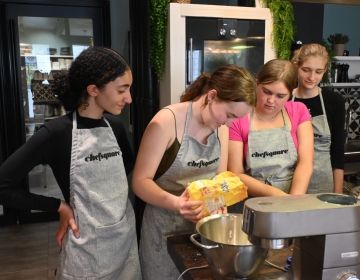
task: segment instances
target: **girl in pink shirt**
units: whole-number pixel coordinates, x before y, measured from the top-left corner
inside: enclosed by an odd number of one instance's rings
[[[289,101],[285,103],[284,107],[289,117],[290,121],[292,125],[291,130],[291,135],[296,149],[298,149],[298,141],[296,132],[299,125],[306,121],[310,121],[311,117],[306,107],[301,105],[301,102],[297,102]],[[250,114],[247,115],[234,121],[233,122],[229,130],[229,139],[233,141],[240,141],[244,143],[244,151],[245,157],[247,154],[249,125],[250,123]]]
[[[248,187],[249,195],[254,196],[282,195],[289,194],[302,194],[306,193],[312,171],[313,153],[313,133],[309,113],[306,107],[301,103],[288,101],[293,90],[297,84],[297,74],[296,69],[292,63],[286,60],[275,59],[266,63],[260,70],[257,76],[257,101],[254,110],[247,115],[234,121],[229,129],[229,137],[228,170],[238,174],[242,180]]]

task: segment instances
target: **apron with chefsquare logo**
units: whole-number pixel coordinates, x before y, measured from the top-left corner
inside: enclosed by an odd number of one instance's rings
[[[281,112],[284,123],[284,126],[279,128],[274,128],[257,131],[252,129],[253,116],[251,114],[248,141],[248,154],[246,160],[247,173],[260,181],[278,188],[285,192],[289,193],[292,181],[294,171],[298,158],[296,149],[292,138],[290,129],[285,119],[282,110]]]
[[[312,125],[314,133],[314,164],[313,173],[308,188],[307,193],[320,193],[333,192],[334,187],[333,176],[330,153],[331,141],[331,133],[330,131],[321,90],[319,87],[319,96],[323,113],[324,114],[312,117]]]
[[[144,212],[140,245],[140,256],[142,263],[142,269],[145,280],[170,280],[177,279],[180,275],[179,271],[172,260],[168,252],[167,245],[167,237],[174,234],[194,232],[195,224],[185,219],[179,214],[169,210],[147,204]],[[217,133],[212,133],[208,138],[206,144],[199,142],[189,134],[189,129],[192,117],[192,102],[189,102],[186,118],[184,133],[180,148],[174,161],[168,170],[155,181],[163,189],[175,195],[179,195],[183,193],[188,184],[195,180],[204,179],[210,179],[215,175],[219,165],[220,145]]]
[[[80,237],[76,238],[70,229],[64,239],[60,259],[59,269],[57,275],[58,279],[74,280],[85,279],[119,280],[126,279],[141,279],[138,257],[134,214],[131,204],[128,199],[128,184],[120,148],[111,127],[106,119],[107,127],[98,127],[90,129],[77,129],[76,113],[74,111],[73,118],[72,145],[70,175],[70,204],[73,209],[76,222],[80,230]]]

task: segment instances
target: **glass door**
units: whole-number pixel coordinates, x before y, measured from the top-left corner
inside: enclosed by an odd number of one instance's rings
[[[265,38],[265,20],[243,19],[229,19],[217,18],[195,17],[186,17],[187,60],[187,82],[188,84],[195,80],[202,72],[206,72],[211,73],[219,67],[226,64],[235,64],[246,68],[255,74],[264,62]]]
[[[51,87],[54,74],[58,71],[67,70],[76,56],[83,50],[93,45],[108,46],[110,39],[110,28],[108,14],[109,7],[102,1],[88,1],[86,5],[68,4],[59,5],[45,1],[38,1],[40,4],[26,4],[8,3],[0,7],[3,16],[0,20],[2,39],[0,43],[0,74],[1,81],[0,92],[0,109],[3,117],[0,122],[2,128],[0,141],[1,161],[5,160],[37,131],[41,125],[66,113],[65,112]],[[25,191],[58,198],[63,198],[50,167],[44,165],[38,165],[19,184]],[[0,206],[0,224],[36,222],[57,219],[57,213],[19,210]]]
[[[65,114],[65,111],[57,97],[51,86],[53,80],[53,76],[59,71],[68,70],[74,58],[83,50],[93,45],[93,23],[91,19],[83,18],[32,17],[26,16],[20,16],[18,21],[20,64],[24,117],[25,121],[25,132],[27,140],[46,122]],[[29,174],[29,191],[33,193],[64,199],[62,195],[50,168],[46,165],[38,165]]]

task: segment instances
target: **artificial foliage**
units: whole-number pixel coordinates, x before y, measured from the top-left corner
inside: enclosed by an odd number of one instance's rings
[[[165,66],[166,44],[167,23],[168,17],[168,6],[171,0],[150,0],[150,62],[158,79],[160,80],[164,72]],[[284,59],[290,59],[291,55],[291,48],[294,38],[294,17],[293,6],[291,0],[261,0],[271,11],[274,20],[272,38],[277,57]]]
[[[269,8],[273,18],[273,31],[272,38],[277,57],[284,59],[290,59],[292,54],[291,51],[291,47],[294,40],[295,27],[294,26],[294,14],[293,5],[291,0],[260,0]]]
[[[150,55],[150,61],[153,68],[158,79],[160,80],[164,72],[165,66],[166,44],[167,23],[168,15],[168,6],[171,0],[150,0]]]

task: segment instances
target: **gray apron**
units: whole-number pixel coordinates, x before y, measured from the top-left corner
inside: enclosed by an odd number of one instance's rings
[[[77,129],[76,112],[73,117],[72,144],[70,174],[70,204],[73,209],[76,221],[80,231],[80,238],[76,239],[71,230],[68,231],[64,238],[57,275],[57,279],[75,280],[86,279],[118,280],[123,279],[141,279],[137,248],[134,213],[131,204],[128,199],[128,185],[121,151],[111,127],[105,118],[108,127],[99,127],[91,129]]]
[[[180,274],[167,251],[166,237],[175,233],[194,232],[194,224],[184,219],[179,215],[174,212],[170,211],[147,204],[145,208],[141,233],[140,250],[140,258],[144,280],[172,280],[177,279]],[[219,165],[220,147],[218,138],[216,133],[211,134],[206,145],[200,143],[189,135],[188,131],[191,119],[192,103],[190,102],[187,112],[184,133],[180,148],[174,161],[168,170],[155,181],[159,186],[167,191],[176,195],[180,195],[184,191],[187,184],[195,180],[204,179],[209,179],[216,175],[216,172]]]
[[[285,119],[282,110],[281,112],[284,122],[284,126],[280,128],[274,128],[257,131],[253,131],[252,128],[253,117],[251,113],[248,140],[248,154],[246,159],[247,173],[258,180],[278,188],[285,192],[289,193],[292,181],[294,171],[297,161],[297,152],[292,138],[290,129]]]
[[[314,133],[314,164],[312,177],[310,181],[307,193],[316,193],[333,192],[334,186],[332,169],[330,156],[331,134],[328,123],[325,108],[321,91],[319,88],[319,93],[322,110],[324,114],[312,117],[312,125]]]

